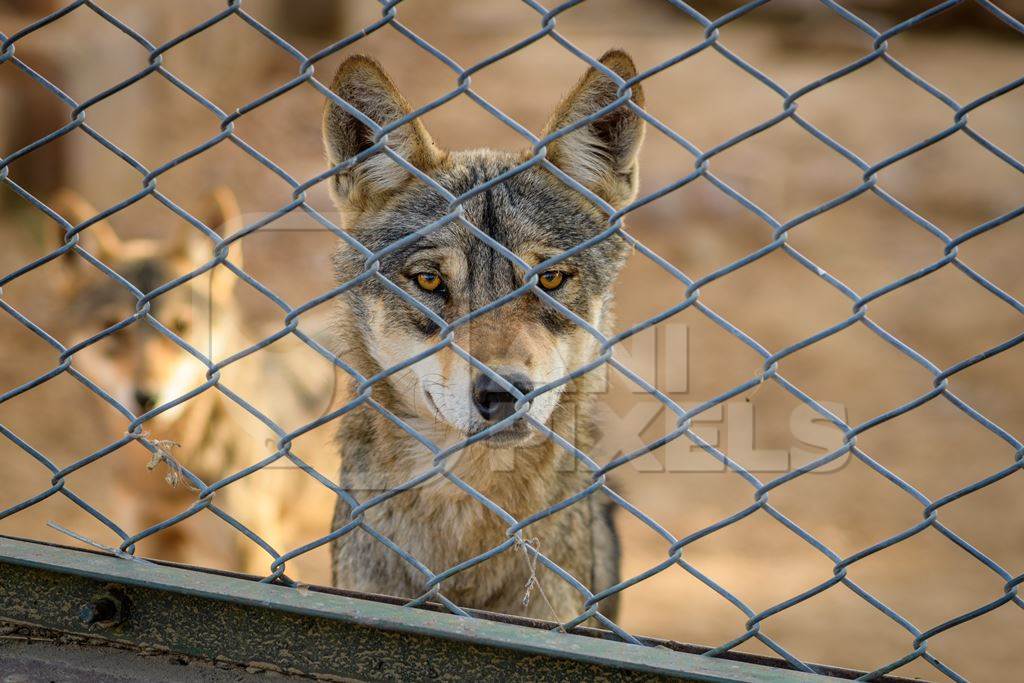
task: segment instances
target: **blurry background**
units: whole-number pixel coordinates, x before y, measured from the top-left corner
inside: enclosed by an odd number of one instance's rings
[[[867,161],[874,163],[949,126],[953,112],[879,60],[799,100],[799,114]],[[1022,332],[1024,318],[961,273],[948,266],[869,305],[870,317],[940,367],[948,367]],[[860,448],[933,501],[1013,463],[1013,449],[941,398],[857,436]],[[881,171],[880,185],[952,237],[1018,207],[1024,197],[1023,176],[960,133]],[[943,257],[943,243],[868,192],[790,232],[789,243],[862,295]],[[1003,580],[930,528],[849,568],[850,577],[923,630],[1001,596]],[[771,491],[773,506],[845,557],[920,522],[922,505],[858,460],[850,459]],[[782,222],[859,185],[858,169],[788,119],[712,159],[711,171]],[[929,391],[932,376],[859,324],[783,360],[780,372],[856,425]],[[774,352],[847,318],[852,303],[786,255],[776,252],[701,289],[702,301]],[[791,92],[871,52],[871,40],[818,3],[779,0],[723,27],[720,41]],[[970,4],[956,8],[889,41],[890,53],[962,105],[1023,75],[1024,38]],[[770,227],[702,178],[630,214],[630,233],[695,280],[770,242]],[[688,546],[684,558],[759,612],[832,576],[832,563],[762,511]],[[707,50],[644,82],[650,113],[705,151],[780,112],[781,98],[719,54]],[[679,440],[621,469],[623,494],[679,539],[752,503],[752,486]],[[760,629],[805,660],[872,670],[911,651],[910,634],[841,585],[764,621]],[[753,377],[762,359],[697,311],[687,310],[666,323],[672,333],[652,331],[625,345],[626,359],[683,405],[697,405]],[[168,50],[163,66],[228,112],[295,78],[298,62],[235,16]],[[219,133],[215,116],[155,74],[88,109],[87,122],[152,170]],[[146,67],[147,50],[85,8],[17,41],[17,56],[81,102]],[[558,17],[558,31],[591,55],[622,46],[645,70],[702,41],[701,27],[668,3],[655,0],[590,0]],[[64,374],[0,406],[0,422],[63,467],[121,436],[115,412]],[[804,444],[790,424],[799,402],[771,382],[701,417],[699,433],[769,481],[791,454],[800,464],[838,441],[838,431]],[[625,591],[621,625],[631,632],[712,646],[745,632],[743,613],[675,566]],[[538,14],[514,1],[405,0],[397,18],[462,66],[469,66],[537,31]],[[10,177],[42,200],[69,186],[103,210],[140,190],[140,174],[78,129],[11,164]],[[534,133],[585,66],[552,39],[541,40],[472,76],[472,88]],[[294,306],[331,288],[332,235],[295,213],[244,240],[246,270]],[[291,201],[289,185],[227,141],[159,176],[158,188],[194,212],[211,188],[230,185],[249,221]],[[238,119],[236,134],[301,182],[324,170],[319,131],[323,97],[305,84]],[[1017,474],[943,508],[939,519],[1014,575],[1024,571],[1024,504]],[[1006,680],[1006,672],[1024,663],[1018,648],[1024,613],[1012,603],[930,640],[929,651],[972,680]],[[246,0],[246,11],[308,55],[380,18],[376,2]],[[325,82],[344,55],[356,50],[379,58],[415,107],[456,87],[451,70],[387,26],[315,66]],[[956,374],[950,389],[1013,435],[1024,436],[1024,345]],[[0,64],[0,155],[8,154],[68,123],[69,109],[17,68]],[[656,401],[611,372],[603,456],[631,450],[671,429],[671,419]],[[57,227],[4,185],[0,187],[0,274],[55,249]],[[1017,300],[1024,298],[1024,219],[1018,218],[961,246],[961,258]],[[462,96],[423,117],[439,145],[455,148],[524,146],[516,133]],[[650,260],[635,253],[617,289],[620,328],[640,322],[682,300],[684,286]],[[220,11],[224,3],[200,0],[158,3],[105,0],[101,6],[158,45]],[[58,494],[0,521],[0,533],[74,544],[45,523],[51,520],[104,544],[118,545],[114,535]],[[57,264],[48,264],[4,286],[4,299],[60,340],[74,334],[54,292]],[[5,314],[0,317],[0,392],[28,381],[58,364],[52,349]],[[970,125],[1017,159],[1024,159],[1024,88],[972,111]],[[0,510],[48,489],[49,473],[10,441],[0,438]],[[650,127],[642,158],[641,193],[653,192],[693,170],[693,157]],[[68,477],[68,485],[117,520],[108,478],[117,459],[144,468],[150,456],[135,443]],[[110,219],[121,237],[174,235],[186,224],[148,197]],[[667,541],[622,511],[624,577],[636,574],[664,560]],[[912,16],[933,3],[860,0],[844,4],[881,30]],[[240,292],[249,341],[281,327],[280,312],[252,290]],[[337,467],[330,424],[297,440],[295,451],[330,477]],[[0,30],[9,36],[60,3],[23,0],[0,5]],[[288,564],[289,575],[303,582],[330,583],[328,555],[323,547]],[[300,514],[323,521],[319,533],[294,540],[293,548],[328,532],[332,496],[325,490],[302,497]],[[312,372],[331,373],[331,367],[299,344],[283,349],[305,359]],[[323,184],[310,190],[310,204],[337,220]],[[692,4],[713,19],[741,3],[710,1]],[[181,525],[187,538],[218,522],[196,517]],[[899,673],[939,678],[930,665],[914,662]],[[754,640],[739,649],[771,653]]]

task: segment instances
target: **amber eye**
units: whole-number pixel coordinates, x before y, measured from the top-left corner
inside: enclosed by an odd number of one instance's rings
[[[541,274],[539,278],[539,283],[542,288],[549,291],[555,290],[561,286],[565,279],[565,273],[558,271],[550,270]]]
[[[187,333],[189,329],[189,325],[188,321],[183,318],[176,318],[173,322],[172,327],[173,331],[179,336],[182,336]]]
[[[436,291],[441,287],[442,281],[441,277],[434,273],[420,273],[415,276],[418,286],[425,291],[432,292]]]

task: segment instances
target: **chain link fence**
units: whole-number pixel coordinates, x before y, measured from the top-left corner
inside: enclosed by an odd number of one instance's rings
[[[719,31],[770,0],[753,1],[712,20],[683,1],[665,0],[703,30],[704,40],[625,81],[567,39],[557,28],[558,16],[586,0],[574,0],[549,8],[534,0],[522,0],[536,14],[537,32],[471,66],[462,66],[401,22],[401,0],[382,1],[380,19],[312,54],[303,53],[250,14],[242,0],[231,0],[224,9],[165,43],[157,44],[94,1],[78,0],[11,34],[0,34],[0,69],[18,69],[67,107],[69,122],[19,150],[0,150],[0,181],[28,204],[65,229],[65,244],[1,277],[0,288],[65,255],[80,259],[132,294],[136,313],[69,347],[0,296],[3,312],[52,347],[58,362],[46,373],[0,394],[0,405],[62,375],[72,377],[124,417],[125,436],[63,468],[1,423],[0,434],[51,474],[51,486],[0,512],[0,520],[53,496],[65,497],[122,539],[116,555],[134,559],[135,544],[202,512],[211,513],[266,552],[270,573],[262,580],[294,584],[285,572],[289,562],[358,529],[374,537],[422,573],[422,594],[409,604],[438,601],[458,615],[466,612],[445,596],[441,582],[500,553],[524,551],[583,595],[586,610],[559,627],[570,629],[592,618],[624,641],[643,647],[644,637],[627,631],[601,613],[603,602],[672,566],[683,569],[746,616],[746,631],[707,652],[712,658],[756,639],[801,671],[814,671],[794,653],[794,644],[778,642],[760,628],[765,620],[829,590],[848,590],[907,632],[907,653],[864,676],[871,681],[920,658],[954,681],[965,679],[930,653],[928,641],[1009,603],[1024,608],[1018,589],[1024,577],[1000,565],[944,523],[938,513],[949,504],[1015,474],[1024,463],[1024,443],[952,392],[949,381],[958,373],[1024,342],[1024,333],[947,367],[939,366],[870,317],[868,304],[942,269],[956,269],[1021,315],[1024,305],[959,258],[960,246],[1024,214],[1023,206],[952,237],[881,186],[879,172],[952,136],[967,137],[1014,172],[1024,172],[1024,164],[969,124],[970,113],[1024,84],[1024,76],[967,103],[954,100],[889,53],[888,41],[963,2],[947,0],[883,31],[834,0],[820,0],[823,6],[869,38],[874,49],[849,64],[801,88],[788,90],[729,48]],[[600,352],[591,364],[525,394],[517,390],[515,419],[523,416],[593,475],[591,485],[548,509],[517,520],[457,476],[445,463],[462,449],[504,427],[498,424],[462,443],[442,449],[375,400],[373,387],[422,359],[422,354],[367,378],[298,326],[299,317],[374,277],[423,313],[425,308],[379,272],[380,259],[400,245],[371,252],[306,200],[309,189],[375,154],[385,154],[431,188],[449,205],[447,216],[413,234],[413,240],[455,221],[520,270],[525,284],[495,301],[487,310],[534,293],[596,338]],[[195,502],[181,512],[145,529],[124,529],[66,483],[68,477],[136,441],[161,459],[168,449],[146,432],[146,422],[206,392],[218,392],[274,431],[278,441],[265,458],[217,481],[206,481],[185,467],[180,475],[196,489]],[[873,63],[881,63],[950,110],[950,125],[879,161],[864,160],[799,114],[800,100]],[[870,193],[905,216],[940,245],[942,257],[873,291],[859,293],[792,246],[788,236],[812,218]],[[932,499],[858,447],[857,436],[932,401],[946,401],[1007,445],[1008,464],[979,480]],[[858,460],[920,504],[921,522],[851,554],[839,554],[771,505],[771,491],[848,456]],[[848,424],[783,374],[785,358],[855,325],[867,329],[931,375],[932,388],[900,406],[857,424]],[[850,566],[931,528],[1003,582],[1003,593],[941,624],[914,624],[848,576]],[[545,155],[550,143],[622,106],[627,107],[693,158],[693,170],[617,210],[550,162]],[[711,148],[703,150],[632,101],[632,87],[684,61],[709,51],[721,56],[778,95],[779,113]],[[612,236],[621,236],[634,250],[633,258],[648,259],[684,286],[687,295],[661,313],[608,338],[541,289],[537,279],[545,268]],[[713,172],[714,157],[787,120],[855,167],[863,182],[791,220],[780,221]],[[785,348],[769,349],[702,300],[700,289],[778,251],[848,299],[852,310],[846,318]],[[472,89],[472,75],[538,41],[555,41],[585,65],[602,71],[618,85],[617,99],[575,124],[540,138]],[[602,465],[526,413],[529,401],[605,364],[624,376],[674,414],[675,428],[662,437]],[[463,210],[464,203],[533,166],[544,167],[607,214],[606,230],[538,266],[531,266],[470,221]],[[842,446],[776,478],[760,478],[694,431],[693,419],[765,383],[775,384],[843,433]],[[616,357],[617,345],[687,309],[698,312],[763,358],[761,370],[747,381],[685,409]],[[608,477],[624,465],[677,439],[689,440],[750,486],[751,505],[698,531],[679,539],[608,485]],[[702,178],[764,225],[764,246],[697,280],[633,237],[622,223],[631,212]],[[455,196],[390,148],[389,133],[462,95],[522,136],[533,152],[521,165]],[[730,590],[727,582],[700,571],[686,559],[687,546],[757,513],[764,513],[834,565],[832,577],[767,609],[755,610]],[[530,543],[530,526],[599,492],[664,539],[665,560],[596,594]],[[445,477],[505,521],[508,540],[457,566],[433,573],[410,552],[374,529],[363,513],[415,485]],[[455,74],[454,89],[382,128],[318,80],[317,65],[376,31],[396,31]],[[434,465],[398,488],[360,501],[293,451],[295,439],[341,418],[359,406],[375,409],[434,453]],[[312,88],[373,130],[373,146],[312,178],[297,178],[244,140],[235,127],[241,118],[296,88]],[[363,256],[366,266],[362,275],[298,306],[289,305],[269,287],[229,260],[229,247],[294,212],[302,212]],[[222,380],[222,371],[289,335],[298,339],[356,382],[352,399],[297,429],[285,430]],[[226,358],[211,358],[151,314],[153,300],[216,268],[229,270],[280,310],[280,331]],[[147,197],[157,201],[208,239],[214,256],[196,270],[143,291],[83,246],[82,238],[91,228]],[[223,237],[160,190],[161,175],[220,144],[235,146],[289,187],[293,201]],[[266,41],[296,62],[294,78],[228,113],[165,67],[164,53],[231,17],[252,28],[252,40]],[[276,548],[215,502],[218,490],[275,464],[291,464],[348,504],[352,516],[329,534],[295,549]],[[149,52],[149,66],[113,86],[82,100],[73,98],[18,55],[18,41],[74,12],[91,12]],[[161,78],[207,110],[221,131],[183,154],[154,167],[146,166],[89,124],[89,109],[146,78]],[[74,131],[82,131],[139,175],[139,192],[75,224],[19,183],[10,164]],[[76,354],[132,325],[151,327],[207,367],[206,382],[140,415],[75,365]],[[498,383],[500,376],[453,342],[454,331],[487,311],[479,310],[451,322],[425,311],[441,329],[440,340],[427,354],[449,349]],[[977,0],[974,4],[1019,34],[1024,24],[990,1]]]

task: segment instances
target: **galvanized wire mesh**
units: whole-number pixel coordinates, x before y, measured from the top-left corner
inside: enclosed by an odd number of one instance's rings
[[[823,6],[873,40],[873,49],[859,59],[797,90],[789,91],[724,45],[719,29],[769,1],[750,2],[712,21],[681,0],[666,0],[704,30],[704,40],[625,82],[567,39],[555,28],[559,15],[585,0],[571,0],[549,10],[534,0],[521,0],[537,14],[538,28],[532,35],[472,66],[463,67],[400,22],[400,0],[381,1],[381,19],[309,56],[248,14],[241,0],[159,46],[91,0],[78,0],[9,36],[0,34],[0,68],[19,69],[69,108],[70,122],[0,160],[0,182],[66,230],[66,244],[0,278],[0,288],[71,251],[121,286],[136,299],[136,314],[73,346],[66,346],[0,296],[0,308],[58,352],[58,363],[46,373],[0,394],[0,404],[67,373],[125,417],[125,436],[63,468],[0,423],[0,433],[51,473],[51,486],[0,512],[1,519],[59,493],[120,537],[119,554],[131,558],[137,542],[206,510],[267,551],[271,573],[263,580],[290,582],[285,573],[287,562],[359,527],[423,572],[423,594],[411,604],[438,599],[455,613],[466,614],[437,588],[447,578],[518,544],[585,596],[585,611],[563,626],[570,628],[593,617],[626,641],[643,646],[643,639],[625,631],[601,613],[601,601],[675,565],[692,575],[746,616],[746,632],[708,652],[714,657],[755,638],[802,671],[813,669],[760,629],[763,620],[841,584],[909,633],[908,653],[866,675],[867,681],[921,658],[955,681],[963,678],[928,652],[929,639],[1011,602],[1024,608],[1018,589],[1024,575],[1014,575],[938,520],[940,508],[1014,474],[1024,464],[1024,444],[951,391],[948,382],[955,374],[1024,342],[1024,333],[948,367],[938,366],[868,316],[868,303],[944,268],[954,267],[1021,315],[1024,305],[959,259],[959,246],[1022,215],[1024,206],[974,227],[954,239],[883,188],[877,178],[882,170],[953,135],[967,136],[1011,169],[1024,173],[1024,164],[968,125],[970,112],[1024,84],[1024,76],[965,104],[954,100],[889,54],[888,40],[963,2],[947,0],[882,32],[834,0],[820,0]],[[453,342],[452,333],[485,310],[448,322],[421,307],[376,268],[385,251],[371,252],[306,202],[308,189],[376,153],[384,153],[446,199],[450,212],[420,234],[456,221],[521,270],[525,285],[494,302],[492,308],[532,292],[597,337],[600,356],[573,376],[608,364],[663,404],[676,418],[675,428],[665,436],[602,466],[541,423],[532,423],[592,473],[593,484],[571,497],[526,519],[514,519],[443,465],[469,442],[441,449],[374,400],[372,386],[421,359],[420,355],[366,378],[298,327],[298,317],[370,278],[377,278],[441,327],[440,341],[429,353],[448,348],[499,382],[495,373]],[[601,70],[619,85],[618,98],[577,125],[586,124],[624,104],[694,158],[693,172],[616,210],[548,161],[545,147],[571,130],[563,128],[540,139],[471,88],[471,75],[541,40],[554,40],[583,63]],[[198,490],[195,503],[183,512],[144,530],[124,530],[70,488],[65,478],[134,441],[159,456],[161,448],[144,432],[144,422],[207,391],[220,392],[276,433],[276,450],[263,460],[217,482],[206,482],[186,469],[182,473]],[[844,147],[797,113],[800,99],[874,62],[881,62],[951,110],[951,125],[873,164]],[[941,243],[943,257],[872,292],[858,293],[789,244],[789,233],[816,216],[866,193],[874,194]],[[856,446],[858,435],[936,399],[948,402],[1007,444],[1013,462],[986,477],[932,500]],[[783,376],[779,366],[786,357],[853,326],[863,326],[931,374],[933,388],[898,407],[858,424],[848,424]],[[839,555],[771,505],[770,491],[851,455],[918,502],[923,517],[919,523],[851,555]],[[848,577],[848,567],[931,527],[1004,582],[1003,594],[939,625],[915,625]],[[789,221],[781,222],[713,173],[711,163],[715,156],[788,119],[859,170],[862,183]],[[631,101],[631,87],[687,59],[712,50],[776,93],[781,107],[778,114],[704,151]],[[686,287],[686,297],[670,308],[608,339],[537,286],[540,271],[614,234]],[[710,308],[701,298],[699,289],[775,252],[783,253],[851,301],[849,317],[787,347],[772,351]],[[694,418],[765,382],[775,383],[845,434],[842,447],[773,479],[763,481],[691,429]],[[687,410],[615,358],[615,345],[687,308],[698,312],[755,351],[764,361],[759,375]],[[471,223],[462,209],[466,201],[532,166],[543,166],[607,213],[607,227],[601,234],[534,268]],[[748,507],[684,538],[677,538],[606,485],[607,474],[679,437],[689,440],[749,484],[755,499]],[[701,178],[765,224],[765,246],[699,279],[693,279],[629,234],[621,223],[632,211]],[[455,197],[388,147],[388,133],[461,95],[467,96],[529,143],[534,154],[515,169]],[[597,595],[523,539],[530,525],[598,491],[602,491],[666,541],[665,560]],[[701,572],[684,558],[685,547],[761,510],[834,564],[832,577],[767,609],[756,611],[716,579]],[[507,541],[459,565],[436,574],[367,523],[362,513],[408,487],[439,476],[446,478],[506,520]],[[317,64],[379,29],[396,31],[455,73],[457,87],[383,129],[342,100],[314,76]],[[370,406],[431,450],[435,466],[400,488],[359,501],[292,451],[293,440],[360,407]],[[299,86],[311,87],[373,129],[375,144],[357,156],[306,180],[295,178],[236,134],[235,123],[249,113]],[[295,211],[301,211],[362,254],[368,264],[360,276],[293,308],[268,287],[227,260],[229,246]],[[222,370],[291,334],[356,381],[359,389],[350,402],[293,431],[286,431],[220,380]],[[82,232],[144,198],[150,196],[211,240],[215,256],[196,270],[144,293],[81,245]],[[226,358],[214,361],[151,315],[152,300],[217,267],[226,267],[281,310],[281,330]],[[351,521],[312,543],[282,553],[214,502],[214,492],[278,461],[291,462],[352,507]],[[292,201],[223,239],[159,189],[159,179],[166,171],[222,143],[232,144],[272,172],[291,189]],[[252,39],[268,41],[298,64],[293,78],[229,114],[165,68],[163,53],[231,17],[241,20],[253,30]],[[19,184],[10,173],[10,163],[79,128],[140,175],[140,191],[75,226]],[[205,108],[219,122],[220,132],[194,148],[151,169],[88,124],[88,109],[153,73]],[[19,40],[75,11],[93,13],[149,51],[149,66],[121,82],[82,101],[75,100],[17,55]],[[138,416],[75,366],[75,354],[130,325],[150,325],[208,368],[205,384]],[[1024,24],[987,0],[976,4],[1018,33],[1024,33]],[[516,417],[525,415],[526,402],[570,379],[562,378],[518,397]],[[498,424],[470,441],[486,437]]]

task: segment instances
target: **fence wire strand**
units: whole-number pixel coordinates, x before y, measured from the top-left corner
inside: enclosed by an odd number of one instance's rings
[[[537,15],[537,31],[471,66],[462,66],[398,20],[400,0],[381,1],[381,18],[308,56],[247,12],[239,0],[163,44],[155,44],[93,0],[77,0],[8,36],[0,34],[0,68],[20,70],[69,109],[69,123],[0,159],[0,182],[65,230],[66,244],[0,278],[0,309],[58,353],[54,368],[0,395],[0,405],[66,373],[125,417],[125,436],[63,468],[1,423],[0,434],[51,473],[50,486],[0,513],[0,520],[59,493],[121,539],[116,553],[131,556],[137,542],[207,510],[267,552],[270,573],[262,580],[292,583],[284,571],[289,561],[357,529],[369,534],[422,573],[424,592],[409,604],[439,601],[455,614],[467,614],[439,590],[444,579],[508,550],[523,552],[532,568],[540,563],[584,596],[585,610],[559,628],[570,628],[593,618],[628,642],[643,646],[644,639],[627,632],[600,612],[602,601],[675,565],[737,608],[746,617],[746,631],[707,653],[715,657],[755,638],[801,671],[814,669],[761,629],[765,620],[840,584],[910,634],[910,651],[862,677],[870,681],[920,658],[954,681],[965,679],[930,653],[928,640],[1011,602],[1024,609],[1018,590],[1024,576],[1012,574],[938,519],[941,508],[1008,477],[1024,467],[1024,444],[950,390],[952,376],[1024,342],[1024,333],[943,369],[868,316],[868,304],[939,270],[953,268],[1021,315],[1024,305],[960,258],[961,245],[1022,215],[1024,205],[953,237],[882,188],[877,175],[884,169],[953,135],[965,135],[1009,168],[1024,174],[1024,164],[968,124],[969,113],[1024,84],[1024,76],[963,104],[922,78],[889,52],[889,40],[966,1],[947,0],[883,31],[834,0],[819,0],[820,4],[871,40],[872,51],[825,76],[790,92],[726,45],[721,29],[770,0],[753,1],[712,20],[681,0],[665,0],[704,31],[702,41],[625,81],[556,30],[558,16],[585,1],[572,0],[548,9],[535,0],[520,1]],[[580,370],[524,394],[507,385],[518,401],[514,415],[465,441],[442,449],[372,398],[372,387],[428,355],[447,348],[504,387],[507,381],[454,342],[454,331],[482,314],[531,291],[597,339],[598,357]],[[412,298],[380,271],[380,259],[401,244],[371,252],[307,202],[307,191],[328,178],[381,151],[448,201],[449,213],[410,236],[412,240],[452,223],[459,224],[522,271],[523,286],[450,324]],[[67,476],[135,441],[159,458],[165,448],[142,428],[147,421],[208,391],[219,392],[277,435],[274,453],[230,476],[209,484],[184,467],[179,475],[197,490],[195,503],[174,516],[144,530],[124,530],[68,486]],[[946,401],[1007,444],[1010,465],[932,501],[857,445],[857,436],[934,400]],[[789,233],[819,215],[869,192],[894,208],[942,246],[941,258],[868,293],[856,292],[790,244]],[[770,504],[769,492],[845,456],[853,456],[921,506],[922,520],[912,526],[847,556],[837,553]],[[951,124],[874,163],[861,158],[799,114],[800,99],[878,61],[952,112]],[[624,103],[693,159],[693,172],[616,210],[560,170],[545,157],[548,144]],[[928,529],[938,532],[1003,582],[1003,592],[976,608],[936,625],[916,626],[848,576],[851,565]],[[781,373],[784,358],[859,324],[922,368],[929,387],[913,399],[859,424],[847,424]],[[608,338],[538,287],[538,275],[551,265],[613,235],[622,236],[635,252],[684,285],[686,295],[674,306]],[[618,360],[613,352],[618,343],[689,308],[698,312],[762,357],[760,373],[691,409],[685,409]],[[704,52],[714,52],[775,93],[779,112],[706,151],[632,102],[630,87]],[[674,430],[602,466],[524,411],[527,401],[606,364],[656,399],[677,417]],[[701,297],[701,289],[777,251],[784,254],[852,302],[848,318],[773,352],[714,310]],[[771,480],[762,480],[691,429],[694,418],[768,382],[773,382],[844,433],[841,447]],[[470,222],[463,207],[470,198],[536,165],[548,170],[608,214],[606,230],[534,268]],[[782,222],[710,170],[715,157],[788,119],[860,173],[860,184],[788,221]],[[552,40],[588,66],[600,70],[618,85],[618,99],[569,127],[540,138],[471,88],[473,74],[541,40]],[[751,486],[751,505],[680,539],[609,487],[605,477],[623,465],[678,438],[687,439]],[[444,466],[449,457],[522,416],[593,474],[591,486],[526,519],[518,520]],[[622,223],[631,212],[701,178],[766,226],[764,246],[696,280],[690,277],[630,234]],[[524,139],[534,152],[523,164],[456,197],[390,148],[387,134],[463,94]],[[766,514],[833,564],[832,577],[759,612],[684,558],[685,547],[759,512]],[[595,595],[529,541],[529,526],[599,491],[665,540],[665,560]],[[427,351],[368,378],[298,328],[298,317],[370,279],[376,279],[441,327],[440,342]],[[383,28],[395,31],[454,74],[456,87],[387,126],[380,127],[330,90],[315,74],[318,63]],[[506,542],[437,574],[366,521],[364,512],[414,486],[434,478],[446,478],[501,518],[507,526]],[[360,501],[293,452],[293,440],[361,406],[369,406],[430,450],[434,466],[397,488]],[[256,109],[301,86],[311,87],[373,130],[374,145],[309,180],[298,180],[235,132],[235,123]],[[271,288],[227,260],[229,246],[293,212],[301,212],[363,255],[366,267],[360,275],[299,306],[291,306]],[[355,398],[312,422],[288,432],[223,382],[221,371],[287,336],[293,336],[357,382]],[[352,519],[322,538],[283,553],[213,502],[216,491],[278,461],[288,461],[349,505]],[[219,266],[227,268],[282,312],[279,331],[217,362],[151,315],[153,299]],[[208,238],[215,257],[190,272],[144,293],[83,246],[81,233],[149,196]],[[157,188],[166,171],[221,144],[231,144],[274,174],[291,189],[291,202],[224,238]],[[84,341],[67,347],[3,298],[3,287],[71,251],[134,296],[136,313]],[[238,19],[297,64],[296,76],[229,113],[166,68],[163,53],[221,23]],[[75,226],[10,176],[12,162],[77,129],[89,136],[139,175],[140,190]],[[205,383],[171,401],[137,415],[74,366],[74,355],[131,325],[149,325],[207,368]],[[218,121],[219,133],[155,168],[150,168],[87,123],[88,109],[155,74],[207,110]],[[148,52],[148,66],[86,100],[76,100],[18,56],[18,41],[76,11],[93,13]],[[974,2],[1016,33],[1024,34],[1024,24],[989,0]]]

